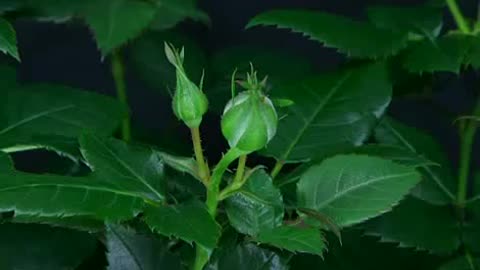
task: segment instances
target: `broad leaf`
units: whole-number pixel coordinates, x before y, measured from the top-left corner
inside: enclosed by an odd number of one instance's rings
[[[164,164],[160,156],[152,149],[127,145],[125,142],[111,138],[110,139],[102,138],[92,134],[85,134],[80,138],[81,150],[88,164],[94,172],[94,176],[100,180],[125,185],[125,189],[137,193],[141,196],[157,202],[164,200],[163,184]]]
[[[438,270],[475,270],[479,268],[480,266],[480,258],[470,258],[466,256],[463,256],[456,259],[450,261],[441,266]]]
[[[379,215],[390,210],[395,205],[420,181],[420,175],[412,168],[397,164],[391,161],[373,157],[358,155],[340,155],[327,159],[321,163],[313,166],[304,173],[297,185],[298,202],[300,207],[315,210],[328,216],[339,226],[349,226]]]
[[[220,227],[210,215],[204,205],[194,202],[190,202],[177,205],[153,207],[149,207],[146,211],[146,215],[145,219],[147,223],[152,229],[160,234],[170,237],[171,236],[175,236],[187,242],[195,242],[206,248],[211,249],[215,248],[220,234]]]
[[[59,217],[53,216],[27,215],[16,213],[14,215],[9,222],[14,223],[19,223],[28,224],[32,223],[39,224],[43,224],[55,227],[65,228],[94,233],[100,232],[104,230],[104,222],[98,219],[93,218],[90,216],[65,216]]]
[[[402,147],[416,154],[423,156],[441,166],[421,166],[421,170],[424,180],[412,191],[414,196],[432,203],[441,205],[451,203],[455,198],[454,194],[455,186],[455,182],[450,168],[448,159],[439,144],[430,136],[418,130],[395,121],[389,118],[384,118],[375,131],[375,137],[377,141],[383,144],[388,144]]]
[[[231,225],[238,231],[245,234],[253,235],[257,235],[260,231],[265,230],[272,229],[282,224],[284,212],[282,196],[279,189],[273,185],[271,177],[263,170],[257,170],[250,177],[245,185],[236,193],[226,200],[226,212]]]
[[[448,208],[444,207],[434,206],[420,200],[412,198],[408,198],[403,201],[390,212],[385,214],[370,221],[365,224],[365,229],[368,234],[380,236],[382,241],[391,242],[397,242],[402,247],[413,247],[419,249],[437,253],[450,253],[456,250],[460,245],[460,239],[458,235],[458,228],[455,217],[451,214]]]
[[[86,258],[92,255],[95,251],[97,243],[94,237],[86,233],[63,229],[53,228],[44,225],[8,224],[2,224],[0,227],[0,237],[2,240],[0,244],[0,269],[15,269],[42,270],[49,269],[53,270],[66,269],[72,270],[77,268]]]
[[[179,258],[168,251],[167,243],[151,236],[138,234],[134,231],[124,227],[109,224],[107,232],[107,239],[106,246],[108,251],[107,256],[109,265],[107,270],[159,270],[164,269],[179,270],[183,269]]]
[[[363,22],[354,21],[348,18],[336,15],[315,11],[293,10],[273,10],[258,15],[251,20],[247,26],[247,28],[259,25],[276,26],[279,28],[285,28],[290,29],[295,32],[299,32],[330,47],[335,48],[351,57],[372,58],[386,57],[394,54],[406,46],[407,38],[407,34],[403,32],[393,31],[382,28],[378,28],[371,24]],[[375,39],[375,42],[370,42]]]
[[[255,239],[259,242],[269,244],[282,249],[288,250],[292,252],[303,252],[321,255],[326,247],[321,231],[316,228],[302,228],[290,226],[281,226],[268,230],[261,231]]]
[[[233,248],[230,248],[222,252],[218,258],[209,264],[206,268],[206,270],[222,270],[226,269],[235,270],[285,270],[289,269],[285,261],[278,255],[274,252],[266,249],[263,249],[253,244],[240,244]]]
[[[383,64],[374,64],[313,78],[285,88],[286,96],[296,103],[288,108],[287,117],[279,122],[277,134],[267,146],[263,154],[284,162],[298,162],[307,161],[313,157],[326,155],[328,153],[361,145],[369,136],[371,130],[390,102],[391,94],[391,83],[388,78],[386,68]]]
[[[446,35],[435,40],[427,39],[412,44],[406,53],[403,65],[408,71],[420,73],[425,72],[448,71],[456,73],[459,73],[461,67],[464,62],[471,43],[471,38],[464,35],[456,34],[458,35]]]
[[[18,53],[17,44],[16,34],[14,29],[10,23],[4,19],[0,17],[0,51],[6,54],[8,54],[15,58],[17,61],[21,61]]]
[[[435,37],[439,34],[442,27],[442,10],[438,8],[426,7],[372,7],[368,9],[368,17],[377,27],[390,29],[422,36],[429,38]]]
[[[438,166],[437,164],[416,153],[404,148],[405,147],[395,145],[379,144],[368,144],[356,148],[352,151],[358,154],[377,156],[382,158],[391,160],[395,162],[403,165],[415,167],[434,166]]]
[[[99,47],[103,55],[109,54],[112,50],[117,48],[132,39],[138,36],[152,21],[156,14],[156,6],[151,1],[129,0],[96,0],[95,4],[90,5],[85,15],[86,23],[92,28]]]

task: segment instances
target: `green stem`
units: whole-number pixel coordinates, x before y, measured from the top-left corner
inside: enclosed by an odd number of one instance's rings
[[[196,160],[199,172],[198,172],[200,177],[205,185],[208,183],[209,179],[209,173],[208,166],[204,158],[202,146],[201,142],[201,138],[199,129],[198,127],[196,128],[191,128],[191,133],[194,150]]]
[[[274,167],[271,172],[271,176],[273,180],[279,173],[283,167],[284,163],[284,162],[281,161],[277,161]]]
[[[247,155],[241,155],[239,158],[235,177],[233,181],[233,183],[238,183],[242,182],[245,170]]]
[[[196,253],[195,260],[192,266],[192,270],[202,270],[207,263],[209,259],[209,254],[208,250],[197,244],[196,245]]]
[[[247,155],[241,155],[239,158],[236,174],[233,181],[226,188],[221,191],[218,200],[221,201],[228,197],[231,194],[242,187],[244,183],[245,170]]]
[[[120,52],[117,50],[112,53],[112,74],[114,79],[117,95],[118,100],[124,105],[128,108],[128,104],[127,91],[125,81],[125,71],[124,66]],[[122,120],[121,132],[121,136],[123,140],[127,142],[131,140],[131,124],[129,114]]]
[[[467,34],[471,33],[470,28],[462,13],[457,4],[456,0],[446,0],[449,9],[456,23],[459,30],[466,34]]]
[[[223,176],[226,170],[230,164],[244,153],[236,148],[232,148],[226,153],[216,166],[212,174],[207,191],[207,199],[206,203],[209,213],[215,218],[219,200],[219,194],[220,184]]]

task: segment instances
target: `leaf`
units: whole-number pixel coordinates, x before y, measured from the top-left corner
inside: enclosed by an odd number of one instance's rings
[[[201,180],[201,178],[198,174],[198,170],[196,161],[192,158],[188,157],[182,157],[171,155],[167,153],[161,152],[157,152],[157,153],[167,165],[174,169],[178,171],[178,172],[187,173],[195,178],[199,180]]]
[[[466,65],[470,65],[474,68],[476,69],[480,69],[480,35],[477,34],[477,36],[471,37],[471,45],[467,55],[465,58],[465,61],[464,61]]]
[[[313,166],[304,173],[297,185],[298,206],[315,210],[329,216],[338,226],[343,227],[355,224],[376,216],[388,211],[419,182],[420,176],[414,169],[375,157],[356,155],[339,155],[325,160],[321,163]]]
[[[158,30],[164,30],[173,27],[180,22],[188,18],[205,23],[206,24],[210,24],[210,20],[207,14],[201,10],[196,7],[197,1],[195,0],[155,0],[158,4],[155,18],[150,26],[151,29]]]
[[[463,63],[466,55],[470,47],[470,37],[463,35],[446,35],[434,40],[425,39],[410,46],[406,53],[403,65],[408,71],[417,73],[428,72],[446,71],[453,72],[458,74]]]
[[[5,152],[0,152],[0,172],[4,173],[5,172],[13,172],[14,170],[13,162],[8,154],[4,153]]]
[[[104,222],[98,219],[93,218],[89,216],[76,216],[58,217],[54,217],[31,215],[15,214],[9,222],[14,223],[18,223],[29,224],[33,223],[38,224],[43,224],[55,227],[65,228],[88,232],[91,233],[95,233],[103,231],[104,227]]]
[[[301,228],[290,226],[281,226],[268,230],[261,231],[255,239],[259,242],[269,244],[279,248],[288,250],[292,252],[303,252],[321,255],[326,247],[324,241],[323,237],[319,229],[315,228]]]
[[[7,89],[3,88],[4,94],[0,108],[0,148],[9,153],[26,149],[45,148],[60,151],[74,159],[78,158],[76,142],[83,130],[87,129],[102,135],[110,135],[115,131],[126,112],[124,107],[119,103],[111,98],[92,93],[80,91],[68,87],[43,84],[34,85],[14,86],[10,82]]]
[[[378,6],[368,8],[367,14],[370,21],[378,27],[395,30],[402,32],[406,32],[417,35],[424,36],[428,38],[432,38],[438,36],[442,27],[442,11],[440,8],[424,7],[420,6],[416,7],[384,7]]]
[[[381,58],[393,55],[406,46],[407,39],[407,35],[404,33],[376,27],[371,24],[352,20],[346,17],[316,11],[296,10],[273,10],[261,14],[251,19],[246,28],[248,28],[259,25],[274,26],[281,28],[286,28],[295,32],[299,32],[312,39],[321,42],[327,47],[336,48],[339,52],[347,54],[348,57],[369,58]],[[370,42],[375,39],[374,43]]]
[[[76,269],[85,259],[94,253],[97,245],[94,237],[86,233],[63,229],[53,228],[44,225],[10,224],[0,224],[0,236],[2,240],[0,244],[0,269],[17,269],[40,270],[49,269],[53,270],[66,269]]]
[[[390,118],[384,118],[375,131],[375,138],[379,143],[400,146],[412,152],[422,156],[440,165],[432,167],[422,166],[421,170],[424,180],[412,191],[412,195],[433,204],[442,205],[450,203],[455,200],[454,189],[455,191],[455,181],[447,158],[441,147],[431,136],[416,129],[397,122]]]
[[[427,159],[423,156],[415,153],[401,146],[394,145],[380,144],[368,144],[353,149],[353,152],[357,154],[376,156],[386,159],[388,159],[400,164],[407,166],[417,167],[434,166],[438,166],[436,163]]]
[[[263,249],[253,244],[242,244],[224,251],[218,259],[210,263],[206,268],[206,270],[221,270],[225,269],[236,270],[285,270],[289,269],[285,262],[281,258],[281,257],[272,251],[265,249]]]
[[[15,58],[17,61],[21,61],[18,53],[17,44],[16,34],[14,29],[10,23],[4,19],[0,17],[0,51],[6,54],[8,54]]]
[[[139,35],[154,19],[156,12],[156,8],[154,4],[149,1],[129,0],[97,0],[94,5],[92,4],[85,15],[85,19],[88,25],[92,28],[100,50],[104,56],[110,53],[112,50],[117,48]]]
[[[281,225],[283,220],[284,210],[282,196],[279,190],[273,185],[271,177],[263,170],[256,170],[250,177],[241,189],[231,197],[227,198],[225,208],[230,224],[239,232],[250,235],[256,235],[261,231],[271,229]]]
[[[163,186],[164,163],[160,156],[152,149],[141,147],[131,146],[122,141],[111,138],[101,138],[91,133],[82,135],[80,139],[81,150],[89,166],[94,172],[94,176],[99,179],[108,179],[108,181],[113,183],[120,182],[127,186],[124,188],[133,192],[137,192],[142,196],[156,202],[162,202],[165,198]]]
[[[469,258],[465,256],[464,256],[452,260],[448,262],[441,266],[438,270],[473,270],[478,269],[479,266],[480,268],[480,258]]]
[[[287,117],[279,122],[277,133],[262,153],[267,156],[271,156],[283,162],[303,162],[319,156],[324,156],[332,152],[361,145],[369,136],[371,130],[390,102],[391,96],[391,83],[388,78],[386,68],[383,64],[374,64],[361,67],[310,79],[287,87],[285,91],[289,94],[288,98],[294,101],[294,105],[288,108]]]
[[[204,206],[199,203],[192,202],[182,204],[167,206],[151,207],[147,208],[145,213],[146,215],[145,219],[147,224],[155,231],[168,237],[175,236],[187,242],[195,242],[208,249],[212,249],[216,247],[217,241],[220,236],[220,227],[210,215]]]
[[[458,236],[458,228],[456,220],[451,214],[448,208],[431,205],[423,201],[412,198],[408,198],[403,201],[390,212],[367,222],[365,226],[367,234],[380,236],[383,242],[397,242],[402,247],[414,247],[421,250],[425,250],[436,253],[451,253],[458,249],[460,245],[460,240]]]
[[[116,225],[109,225],[107,232],[107,241],[106,245],[108,250],[107,256],[109,264],[108,270],[157,270],[164,269],[179,270],[183,269],[179,258],[168,251],[167,243],[150,236],[138,234],[134,231],[130,229]]]

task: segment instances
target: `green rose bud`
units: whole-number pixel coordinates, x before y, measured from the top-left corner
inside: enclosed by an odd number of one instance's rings
[[[227,140],[231,148],[235,148],[250,153],[264,148],[276,133],[278,119],[276,111],[270,99],[263,94],[261,90],[265,84],[265,80],[259,83],[256,77],[256,73],[252,71],[248,76],[247,82],[243,82],[240,84],[248,90],[242,92],[228,102],[224,110],[221,122],[222,133]]]
[[[176,87],[173,99],[173,110],[177,118],[185,123],[190,128],[194,128],[199,127],[203,116],[206,112],[208,108],[208,101],[206,96],[201,89],[202,88],[203,76],[200,84],[200,88],[188,78],[183,67],[184,55],[183,47],[180,53],[172,46],[165,43],[165,52],[168,60],[176,69]]]

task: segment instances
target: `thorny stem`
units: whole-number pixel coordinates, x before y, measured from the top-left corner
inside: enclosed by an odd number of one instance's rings
[[[198,127],[194,128],[191,128],[191,133],[194,150],[196,160],[198,168],[198,172],[201,179],[204,184],[207,185],[210,177],[209,172],[208,166],[205,160],[202,147],[201,140],[200,132]]]
[[[466,34],[472,33],[469,26],[458,6],[456,0],[446,0],[449,9],[456,23],[459,30]]]
[[[117,95],[117,99],[124,105],[128,108],[128,104],[127,91],[125,81],[125,70],[124,65],[120,51],[117,50],[112,53],[112,67],[111,67],[116,89]],[[122,122],[121,131],[121,136],[124,141],[129,142],[131,139],[131,128],[130,115],[126,115]]]

